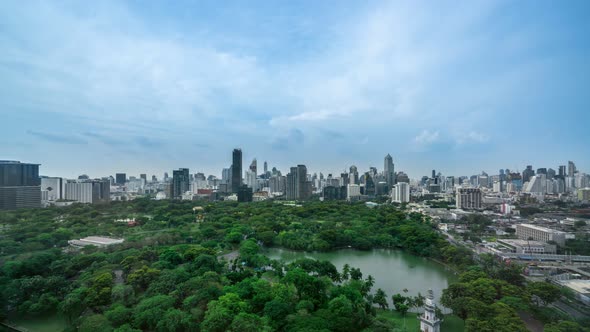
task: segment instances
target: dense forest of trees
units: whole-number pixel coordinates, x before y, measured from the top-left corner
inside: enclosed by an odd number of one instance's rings
[[[339,272],[331,263],[302,259],[289,264],[269,259],[260,253],[260,246],[278,246],[298,250],[329,250],[346,247],[364,250],[374,248],[396,248],[444,262],[461,271],[468,271],[458,283],[445,292],[444,303],[466,321],[468,331],[486,331],[490,321],[521,329],[522,323],[515,314],[520,310],[530,310],[535,288],[525,288],[517,266],[508,267],[491,262],[475,265],[470,249],[452,246],[437,233],[427,217],[386,205],[374,208],[341,202],[309,202],[299,206],[268,202],[240,204],[236,203],[204,203],[140,199],[130,202],[116,202],[106,205],[74,205],[69,207],[0,212],[0,320],[20,315],[28,317],[47,314],[62,314],[69,320],[71,331],[267,331],[390,331],[393,327],[390,321],[376,318],[376,307],[387,308],[387,295],[381,290],[372,291],[374,278],[351,266]],[[126,242],[104,249],[89,247],[76,251],[68,249],[67,241],[90,235],[124,237]],[[406,313],[407,307],[419,304],[419,298],[403,298],[398,295],[392,298],[397,311]],[[136,218],[140,225],[134,228],[114,220],[123,218]],[[227,264],[219,256],[236,250],[237,257]],[[486,310],[472,312],[473,303]],[[199,203],[203,210],[193,210]]]

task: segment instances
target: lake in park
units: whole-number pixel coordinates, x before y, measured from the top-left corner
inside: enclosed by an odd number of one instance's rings
[[[330,261],[341,272],[344,265],[348,264],[352,267],[360,268],[364,278],[371,274],[375,280],[373,291],[380,288],[385,291],[391,306],[391,296],[396,293],[415,296],[420,293],[425,296],[429,288],[433,290],[437,303],[439,300],[443,289],[447,288],[450,282],[457,280],[457,276],[449,269],[439,263],[398,250],[376,249],[369,251],[363,251],[351,249],[345,249],[328,252],[309,252],[295,251],[278,248],[269,248],[264,250],[264,254],[270,258],[289,262],[301,258],[310,258]],[[407,290],[406,294],[403,289]]]

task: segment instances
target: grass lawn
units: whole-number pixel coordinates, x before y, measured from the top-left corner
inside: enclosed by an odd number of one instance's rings
[[[382,317],[393,323],[395,327],[394,331],[403,331],[412,332],[419,331],[420,324],[418,319],[416,313],[408,312],[405,318],[405,324],[406,330],[403,329],[404,325],[404,318],[397,312],[393,310],[385,310],[377,309],[377,317]],[[458,317],[453,315],[447,315],[441,325],[441,332],[464,332],[464,324],[462,320]]]
[[[377,309],[377,317],[382,317],[393,323],[395,327],[394,331],[404,331],[403,326],[404,328],[404,318],[397,311],[391,310],[387,310]],[[406,331],[410,332],[419,331],[419,326],[420,326],[418,318],[416,313],[407,312],[405,319],[405,323]]]

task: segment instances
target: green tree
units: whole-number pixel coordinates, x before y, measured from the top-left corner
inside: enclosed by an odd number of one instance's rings
[[[83,318],[79,327],[78,328],[78,332],[109,332],[114,330],[107,318],[102,315],[98,314],[93,315],[89,316]]]
[[[157,325],[168,309],[172,308],[175,302],[173,297],[166,295],[158,295],[144,299],[134,308],[134,325],[143,329],[155,329]]]
[[[537,306],[542,305],[544,306],[553,302],[557,300],[561,295],[560,289],[558,287],[546,282],[532,282],[527,285],[528,290],[531,294],[533,299]]]
[[[376,304],[382,309],[388,309],[389,307],[389,305],[387,301],[387,297],[385,292],[380,288],[378,288],[374,296],[373,301]]]

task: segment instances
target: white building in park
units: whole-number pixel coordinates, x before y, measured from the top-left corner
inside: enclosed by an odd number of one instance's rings
[[[432,290],[429,290],[427,296],[425,303],[425,310],[423,314],[419,316],[420,322],[420,332],[441,332],[440,327],[441,321],[436,315],[436,308],[434,300],[434,295]]]
[[[123,243],[125,239],[119,239],[106,237],[94,236],[91,236],[77,240],[69,240],[68,242],[71,246],[75,247],[80,248],[87,246],[107,247],[111,245]]]

